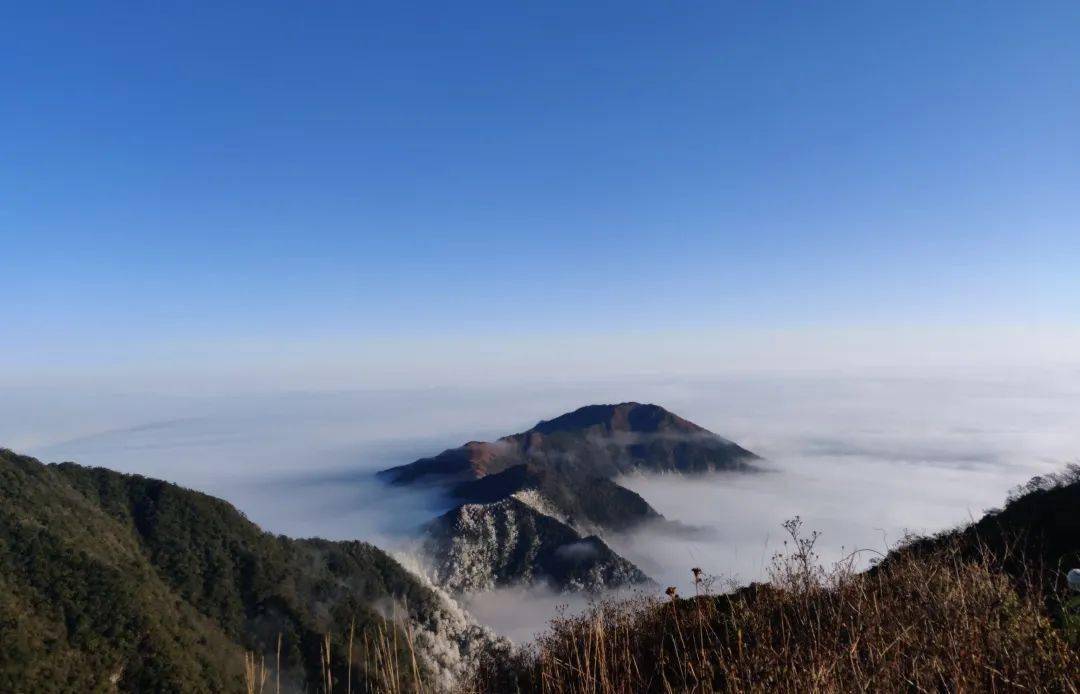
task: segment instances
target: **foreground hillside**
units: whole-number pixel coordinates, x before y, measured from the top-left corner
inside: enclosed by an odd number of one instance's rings
[[[548,632],[512,657],[487,657],[467,686],[475,692],[618,693],[689,691],[771,692],[1080,691],[1080,601],[1066,589],[1066,570],[1080,565],[1080,469],[1073,467],[1064,475],[1036,479],[1000,509],[971,527],[916,541],[894,551],[869,572],[855,573],[851,561],[827,568],[820,565],[814,552],[815,534],[805,532],[797,518],[788,524],[788,553],[775,557],[771,582],[749,586],[726,595],[712,595],[708,579],[694,569],[698,595],[683,600],[671,591],[669,597],[598,603],[582,615],[554,620]]]
[[[995,558],[1000,568],[1013,576],[1031,578],[1050,600],[1067,593],[1064,576],[1070,568],[1080,568],[1080,464],[1071,464],[1061,473],[1036,477],[1014,490],[1003,508],[991,510],[979,521],[965,528],[933,537],[914,539],[903,548],[902,553],[923,553],[935,551],[943,545],[955,545],[966,559],[975,560],[987,553]]]
[[[276,673],[280,661],[282,691],[314,691],[328,676],[359,691],[391,670],[401,685],[418,679],[446,686],[461,670],[469,651],[487,638],[448,602],[379,549],[366,543],[293,540],[264,533],[227,503],[162,481],[69,464],[47,465],[0,448],[0,676],[0,692],[174,691],[199,692],[245,691],[244,655],[250,651]]]

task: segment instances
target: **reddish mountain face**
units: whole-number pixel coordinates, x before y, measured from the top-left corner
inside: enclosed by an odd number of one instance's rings
[[[551,420],[542,421],[529,431],[544,434],[565,431],[586,431],[611,435],[617,432],[692,434],[711,434],[707,430],[672,413],[657,405],[629,402],[616,405],[589,405]]]
[[[406,465],[385,470],[380,474],[393,484],[408,484],[422,480],[440,483],[477,479],[523,464],[573,477],[611,477],[635,471],[698,473],[727,470],[751,470],[757,455],[656,405],[629,402],[615,405],[590,405],[538,424],[529,430],[491,442],[473,442]]]
[[[515,464],[518,454],[511,445],[505,445],[507,438],[494,442],[469,442],[460,447],[446,450],[434,457],[420,459],[410,464],[381,471],[378,475],[393,484],[408,484],[418,482],[444,483],[477,479],[503,470]]]

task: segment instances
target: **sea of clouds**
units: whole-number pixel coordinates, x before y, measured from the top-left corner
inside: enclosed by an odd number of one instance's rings
[[[685,529],[653,528],[609,539],[613,547],[663,584],[690,590],[689,569],[696,566],[715,576],[742,582],[764,578],[773,553],[783,549],[782,521],[797,515],[821,535],[818,547],[826,563],[857,549],[884,551],[908,532],[932,532],[966,522],[1001,504],[1010,488],[1080,457],[1080,371],[1018,370],[1003,372],[888,375],[819,374],[620,379],[591,382],[490,387],[269,393],[253,395],[189,397],[87,393],[28,389],[7,394],[0,405],[0,444],[48,461],[68,460],[166,479],[226,498],[267,530],[290,535],[369,540],[402,552],[419,525],[448,507],[436,493],[385,488],[373,473],[475,439],[493,439],[591,402],[653,401],[764,456],[767,472],[755,475],[720,474],[712,477],[632,476],[620,480]],[[581,607],[581,600],[539,592],[503,591],[471,606],[480,619],[521,640],[539,629],[558,603]]]

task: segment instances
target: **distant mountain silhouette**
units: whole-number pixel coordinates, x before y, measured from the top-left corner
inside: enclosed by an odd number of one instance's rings
[[[432,558],[437,579],[457,590],[475,590],[496,585],[544,580],[568,590],[591,589],[648,580],[637,568],[615,553],[597,536],[630,530],[641,523],[664,520],[643,498],[612,480],[620,475],[638,473],[698,474],[722,471],[754,472],[759,456],[657,405],[629,403],[587,406],[538,424],[526,431],[489,442],[473,441],[433,456],[380,472],[381,478],[394,485],[422,484],[443,486],[450,497],[464,503],[428,526],[426,546]],[[588,543],[594,551],[578,551],[572,570],[552,559],[565,556],[558,551],[565,543]]]
[[[678,416],[657,405],[630,402],[614,405],[590,405],[550,420],[542,421],[529,430],[490,442],[473,441],[435,456],[383,471],[382,477],[393,484],[407,484],[431,477],[443,483],[449,478],[476,479],[525,463],[565,473],[584,474],[591,477],[610,477],[635,471],[697,473],[724,470],[750,470],[758,456],[740,446]]]

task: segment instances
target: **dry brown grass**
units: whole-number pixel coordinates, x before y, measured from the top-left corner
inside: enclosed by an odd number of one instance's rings
[[[361,692],[373,692],[381,694],[399,694],[410,693],[421,694],[427,690],[416,656],[411,625],[406,621],[403,634],[393,621],[387,621],[370,634],[366,630],[358,637],[355,631],[355,625],[351,625],[344,641],[346,650],[344,681],[333,677],[334,661],[331,655],[332,642],[329,635],[324,639],[322,681],[317,691],[325,694]],[[354,671],[360,676],[354,680]]]
[[[357,633],[355,622],[351,623],[347,632],[340,635],[341,641],[336,641],[337,634],[324,634],[319,645],[319,680],[316,684],[308,683],[302,690],[323,694],[351,694],[355,692],[382,694],[421,694],[432,689],[425,682],[425,675],[417,659],[411,625],[406,620],[404,627],[398,625],[395,618],[381,621],[375,628]],[[262,694],[267,691],[267,683],[273,673],[275,694],[282,694],[281,650],[282,640],[280,634],[277,640],[276,663],[272,673],[263,659],[250,652],[244,655],[244,683],[247,694]],[[288,691],[296,691],[295,685]]]
[[[628,601],[598,603],[581,616],[557,619],[536,643],[520,652],[487,657],[465,687],[474,692],[616,693],[645,692],[940,692],[998,692],[1005,691],[1078,692],[1080,658],[1047,616],[1043,595],[1037,585],[1018,587],[988,556],[974,561],[949,548],[922,555],[901,553],[869,573],[854,573],[849,562],[824,570],[813,553],[815,536],[803,537],[798,520],[789,525],[789,553],[776,559],[770,584],[750,586],[729,595],[713,596],[697,581],[701,594],[689,599],[644,597]]]
[[[247,694],[262,694],[269,674],[266,668],[264,659],[260,658],[253,653],[249,652],[244,654],[244,668],[245,690]]]

